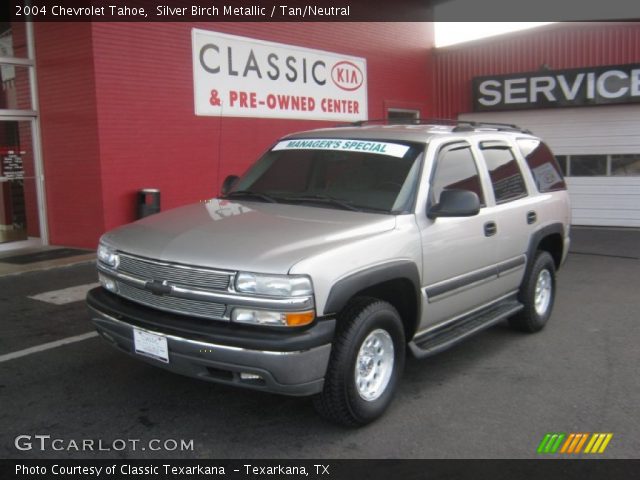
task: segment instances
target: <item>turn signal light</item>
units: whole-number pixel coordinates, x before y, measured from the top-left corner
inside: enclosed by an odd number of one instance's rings
[[[306,312],[286,313],[286,321],[288,326],[302,326],[307,325],[313,322],[315,316],[313,311],[308,311]]]

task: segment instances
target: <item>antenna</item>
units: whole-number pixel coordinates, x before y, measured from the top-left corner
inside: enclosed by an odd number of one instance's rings
[[[217,178],[217,183],[221,186],[221,175],[220,177],[222,158],[222,143],[223,135],[222,137],[223,119],[223,103],[221,98],[220,101],[219,127],[218,146],[218,157],[217,174],[216,172]]]

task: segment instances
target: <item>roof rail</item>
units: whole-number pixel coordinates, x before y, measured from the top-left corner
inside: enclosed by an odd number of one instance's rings
[[[486,128],[494,129],[500,131],[513,131],[523,133],[531,133],[529,130],[522,128],[517,125],[513,124],[494,122],[483,122],[467,120],[462,120],[435,118],[418,118],[414,119],[404,119],[396,121],[393,119],[377,119],[358,121],[343,126],[354,126],[358,127],[373,124],[400,125],[435,125],[452,126],[454,132],[475,131],[479,129]]]

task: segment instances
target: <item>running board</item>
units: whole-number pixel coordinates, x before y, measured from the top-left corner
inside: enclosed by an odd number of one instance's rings
[[[508,299],[461,318],[455,321],[434,329],[421,335],[408,344],[414,356],[418,358],[424,358],[438,353],[454,345],[472,335],[490,327],[521,310],[524,306],[516,300]]]

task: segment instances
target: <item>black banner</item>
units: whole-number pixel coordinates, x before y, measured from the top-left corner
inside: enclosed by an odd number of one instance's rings
[[[191,22],[324,22],[389,21],[400,22],[433,21],[432,0],[403,0],[396,2],[369,0],[289,0],[285,2],[270,0],[257,0],[249,2],[244,0],[115,0],[101,1],[79,0],[13,0],[5,3],[0,9],[2,19],[10,21],[57,22],[81,22],[85,21],[100,22],[108,21],[129,22],[151,22],[174,21]]]
[[[443,480],[447,479],[500,480],[536,479],[545,480],[585,480],[628,480],[640,470],[640,460],[120,460],[0,460],[0,479],[42,480],[57,479],[61,480],[112,479],[202,479],[223,478],[231,480],[254,480],[259,478],[349,480],[365,479],[370,480],[407,480],[416,479]]]
[[[10,0],[0,2],[0,21],[67,21],[71,22],[94,21],[184,21],[229,22],[240,21],[249,22],[272,21],[303,22],[368,21],[378,22],[473,21],[573,21],[615,20],[636,20],[638,15],[636,3],[628,0],[585,0],[560,3],[556,0],[538,0],[534,2],[527,0],[360,0],[242,0]]]
[[[628,64],[561,70],[542,70],[533,72],[477,77],[472,80],[474,112],[490,111],[587,106],[632,103],[640,103],[640,64]]]

